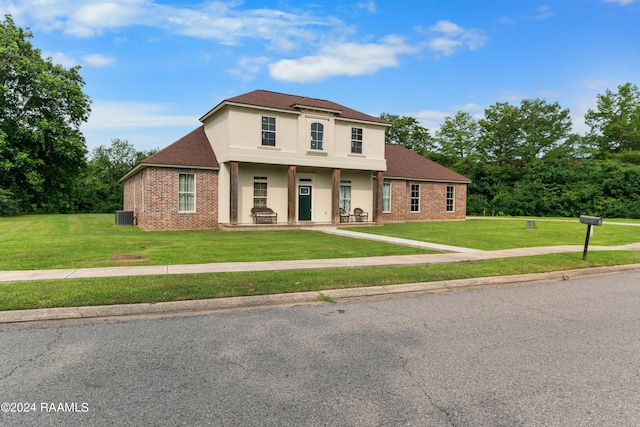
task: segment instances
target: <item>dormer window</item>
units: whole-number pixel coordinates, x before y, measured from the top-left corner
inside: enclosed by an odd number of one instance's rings
[[[324,125],[320,123],[315,122],[311,124],[311,150],[323,150]]]

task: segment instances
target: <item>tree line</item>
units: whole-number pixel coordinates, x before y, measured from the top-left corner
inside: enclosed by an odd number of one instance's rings
[[[483,117],[475,117],[466,111],[459,111],[452,117],[447,117],[433,135],[414,118],[384,113],[380,117],[393,123],[386,131],[386,142],[400,144],[464,175],[473,181],[468,187],[467,215],[563,216],[572,217],[583,215],[629,218],[640,218],[640,90],[633,83],[626,83],[597,96],[597,106],[586,113],[585,122],[590,130],[584,135],[573,134],[569,109],[542,99],[524,99],[517,105],[499,102],[485,109]]]
[[[487,108],[481,118],[461,110],[449,118],[433,133],[421,126],[416,118],[383,113],[380,117],[392,123],[386,131],[386,142],[400,144],[472,179],[468,188],[467,213],[473,215],[598,216],[640,218],[640,92],[635,84],[627,83],[597,96],[597,107],[586,114],[585,121],[591,130],[585,135],[573,134],[569,111],[558,104],[539,99],[524,99],[517,105],[499,102]],[[79,67],[65,68],[54,63],[31,45],[32,32],[16,26],[9,14],[0,24],[0,216],[37,213],[111,212],[122,208],[123,189],[118,180],[141,160],[157,150],[138,152],[128,141],[113,139],[110,146],[100,146],[89,153],[79,126],[89,118],[92,103],[83,90],[84,84]]]
[[[127,141],[113,139],[109,147],[101,146],[88,153],[85,139],[79,128],[88,118],[91,110],[89,97],[83,93],[84,82],[79,72],[80,67],[65,68],[52,62],[51,58],[43,58],[40,50],[34,48],[29,40],[34,36],[29,30],[17,27],[9,14],[0,23],[0,165],[0,216],[37,213],[111,212],[122,208],[123,190],[118,180],[141,160],[154,152],[139,152]]]

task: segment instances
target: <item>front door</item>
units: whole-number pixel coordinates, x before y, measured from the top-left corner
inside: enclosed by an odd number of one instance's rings
[[[311,214],[312,206],[312,187],[309,185],[299,185],[298,190],[298,221],[310,221],[312,218]]]

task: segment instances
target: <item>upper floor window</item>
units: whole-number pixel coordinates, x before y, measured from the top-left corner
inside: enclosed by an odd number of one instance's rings
[[[362,128],[354,128],[356,127],[352,128],[351,145],[351,153],[363,154],[362,153],[362,140],[363,132]]]
[[[455,191],[455,187],[453,186],[447,186],[446,191],[446,211],[448,212],[452,212],[454,211]]]
[[[178,196],[179,201],[178,212],[195,212],[195,174],[179,174],[179,181]]]
[[[420,210],[420,185],[418,184],[411,184],[411,189],[410,210],[412,212],[419,212]]]
[[[262,116],[262,146],[276,146],[276,117]]]
[[[311,149],[316,150],[323,150],[323,145],[324,125],[316,122],[311,124]]]

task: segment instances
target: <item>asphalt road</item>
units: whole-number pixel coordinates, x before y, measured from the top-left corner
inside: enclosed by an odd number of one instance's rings
[[[5,426],[206,426],[400,426],[640,426],[640,271],[555,282],[359,300],[339,303],[243,310],[184,316],[58,322],[0,326],[0,425]]]

